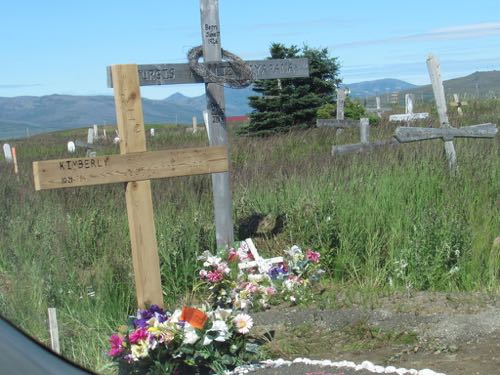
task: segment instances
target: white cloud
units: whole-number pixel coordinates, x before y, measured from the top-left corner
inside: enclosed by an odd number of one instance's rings
[[[427,32],[417,34],[405,35],[389,38],[381,39],[363,40],[337,44],[330,47],[335,49],[342,48],[347,48],[371,45],[412,41],[446,40],[475,38],[496,35],[500,35],[500,22],[492,22],[490,23],[485,23],[466,25],[435,29]]]

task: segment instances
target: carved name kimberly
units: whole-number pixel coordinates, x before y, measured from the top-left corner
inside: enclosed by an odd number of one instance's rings
[[[79,169],[86,168],[84,169],[93,168],[101,168],[107,166],[109,158],[103,158],[105,159],[97,158],[75,159],[60,161],[59,164],[59,170],[66,170]]]
[[[58,160],[38,161],[33,163],[34,178],[36,190],[93,185],[144,180],[200,174],[224,172],[228,170],[227,148],[223,146],[205,148],[194,148],[133,153],[125,155],[111,155],[103,157],[66,159]]]

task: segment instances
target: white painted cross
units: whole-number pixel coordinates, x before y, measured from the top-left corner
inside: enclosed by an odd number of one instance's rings
[[[93,144],[94,142],[94,132],[93,128],[89,128],[88,130],[87,137],[87,143],[89,144]]]
[[[457,107],[457,111],[459,115],[459,116],[463,116],[463,113],[462,106],[468,105],[469,104],[465,101],[460,101],[459,98],[458,94],[455,93],[454,95],[453,93],[454,101],[450,103],[451,106],[456,107]]]
[[[425,113],[413,113],[413,101],[414,95],[407,93],[405,96],[405,114],[400,114],[390,115],[389,120],[390,121],[398,122],[402,121],[409,122],[421,119],[425,119],[429,117],[429,113],[423,112]]]
[[[249,238],[241,242],[240,247],[246,252],[250,251],[254,259],[253,261],[242,262],[238,264],[239,269],[243,270],[256,267],[258,268],[260,274],[266,274],[274,264],[283,263],[283,257],[277,257],[266,259],[260,256],[251,238]]]
[[[11,162],[13,161],[12,152],[10,144],[6,143],[3,146],[4,155],[5,159],[7,162]]]
[[[387,108],[382,108],[381,105],[381,101],[379,96],[378,96],[375,98],[376,102],[376,107],[374,108],[366,108],[367,112],[374,112],[378,114],[376,115],[380,118],[382,117],[382,113],[389,111],[389,109]]]

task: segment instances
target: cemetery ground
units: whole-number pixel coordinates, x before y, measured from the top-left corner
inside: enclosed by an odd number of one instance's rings
[[[260,251],[267,256],[277,256],[294,244],[319,251],[327,273],[312,303],[296,306],[275,306],[254,316],[260,329],[275,330],[274,339],[266,346],[269,356],[287,358],[302,357],[336,360],[371,361],[377,364],[419,369],[428,368],[450,374],[494,374],[500,365],[498,345],[499,339],[500,245],[492,244],[500,234],[500,175],[499,140],[455,140],[460,170],[456,176],[450,175],[440,140],[380,149],[369,153],[330,157],[331,144],[348,144],[358,141],[358,131],[349,129],[336,136],[334,129],[313,129],[263,138],[240,137],[230,132],[231,186],[236,239],[253,238]],[[47,308],[57,307],[62,354],[92,370],[104,374],[115,374],[105,353],[110,335],[136,307],[125,202],[122,184],[34,192],[31,162],[70,157],[65,146],[69,140],[86,139],[86,128],[9,142],[16,147],[20,174],[16,178],[11,165],[0,160],[0,314],[48,345]],[[151,181],[165,304],[171,310],[194,299],[192,291],[197,281],[197,257],[205,250],[216,251],[210,175]],[[179,128],[155,126],[155,137],[147,137],[148,151],[208,145],[205,133],[190,134]],[[449,116],[453,126],[500,121],[498,101],[469,102],[462,118]],[[373,140],[389,140],[396,126],[384,120],[370,131]],[[260,371],[267,373],[349,373],[345,370],[327,369],[302,370],[298,368]],[[118,146],[109,141],[97,153],[108,154],[118,153]],[[430,108],[416,108],[430,113],[432,118],[420,125],[436,122],[436,113]],[[85,156],[85,150],[77,150],[71,157]]]

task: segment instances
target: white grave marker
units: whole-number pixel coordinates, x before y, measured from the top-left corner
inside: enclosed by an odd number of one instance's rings
[[[10,144],[6,143],[3,146],[4,155],[5,159],[7,162],[11,162],[13,161],[12,152]]]
[[[67,148],[68,152],[73,153],[75,152],[76,148],[75,143],[73,141],[69,141],[67,144]]]
[[[152,128],[150,130],[150,136],[153,137],[155,136],[155,130],[156,129]]]
[[[53,351],[59,354],[60,354],[59,329],[58,331],[57,315],[56,310],[55,308],[48,308],[49,325],[49,329],[51,341],[51,347]]]
[[[249,238],[244,241],[242,241],[240,245],[242,249],[250,252],[254,258],[254,261],[250,261],[244,262],[238,264],[239,269],[242,270],[257,267],[260,274],[266,274],[274,264],[283,263],[283,257],[276,257],[268,259],[265,259],[260,256],[252,240]]]
[[[89,144],[93,144],[94,142],[94,132],[93,128],[89,128],[88,130],[87,139],[87,143]]]
[[[192,130],[193,134],[196,133],[197,129],[197,120],[196,116],[193,116],[192,119]]]
[[[210,141],[210,128],[208,124],[208,112],[207,110],[203,110],[203,115],[204,123],[207,133],[208,138]]]
[[[93,135],[94,139],[98,139],[99,138],[98,133],[98,127],[95,123],[93,126]]]
[[[425,119],[429,117],[429,113],[423,112],[425,113],[413,113],[413,102],[414,94],[405,94],[405,114],[400,114],[390,115],[389,121],[400,122],[402,121],[409,122],[422,119]]]

